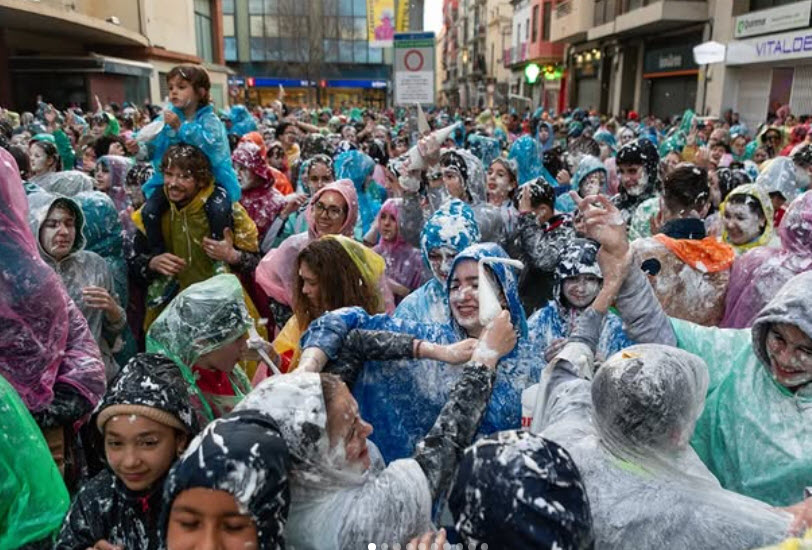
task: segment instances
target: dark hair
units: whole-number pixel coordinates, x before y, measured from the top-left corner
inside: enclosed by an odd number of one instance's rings
[[[54,171],[59,171],[61,168],[61,158],[55,145],[55,144],[48,141],[36,140],[32,140],[29,144],[29,148],[34,145],[36,145],[40,147],[46,155],[46,156],[55,160]]]
[[[208,184],[213,178],[210,163],[208,157],[199,149],[191,145],[185,144],[177,144],[168,148],[161,161],[160,169],[163,174],[172,164],[181,170],[190,173],[197,184],[201,183]]]
[[[103,156],[108,155],[110,146],[114,143],[119,143],[126,151],[124,138],[122,136],[114,135],[103,135],[96,139],[93,144],[93,148],[97,158],[101,158]]]
[[[542,176],[535,179],[522,185],[524,186],[528,186],[530,195],[530,200],[532,208],[537,208],[542,205],[546,205],[553,210],[556,198],[554,189]]]
[[[281,138],[285,131],[290,127],[295,126],[291,123],[285,121],[280,123],[277,127],[276,132],[277,139]]]
[[[543,165],[554,178],[561,170],[566,169],[566,165],[562,159],[563,151],[560,146],[555,146],[543,152]]]
[[[381,295],[374,282],[366,281],[359,269],[338,240],[328,237],[312,241],[299,253],[295,277],[293,309],[300,327],[304,331],[312,321],[323,313],[344,307],[357,306],[362,307],[369,315],[383,312]],[[321,297],[321,305],[312,304],[302,291],[303,282],[298,270],[304,261],[315,274],[318,279]]]
[[[598,142],[592,138],[587,136],[582,136],[577,138],[569,145],[568,149],[571,154],[580,153],[587,155],[591,155],[596,157],[600,157],[600,148]]]
[[[766,216],[759,200],[752,196],[744,193],[741,193],[730,196],[727,200],[728,205],[738,204],[739,205],[747,205],[752,213],[756,215],[762,220],[766,220]],[[763,225],[761,229],[763,231],[764,227]]]
[[[147,162],[138,162],[131,167],[126,174],[125,185],[132,187],[139,187],[139,188],[151,178],[154,172],[153,166]]]
[[[675,214],[682,214],[695,210],[699,213],[708,203],[710,195],[707,170],[690,163],[678,164],[674,169],[663,181],[663,200],[669,211]]]
[[[210,103],[210,94],[211,84],[209,76],[207,72],[202,66],[188,64],[186,65],[179,65],[174,67],[167,73],[166,80],[168,84],[173,78],[179,78],[189,82],[197,93],[199,89],[205,90],[204,94],[198,94],[198,100],[201,105],[206,105]]]
[[[19,145],[13,145],[8,148],[8,150],[15,160],[17,164],[21,179],[25,180],[28,177],[30,168],[28,154],[25,148]]]

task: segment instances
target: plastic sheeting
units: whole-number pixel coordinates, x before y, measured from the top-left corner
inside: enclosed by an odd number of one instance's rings
[[[357,150],[352,150],[339,154],[335,159],[334,169],[336,179],[348,179],[353,182],[358,199],[358,204],[362,231],[365,235],[370,228],[381,207],[383,192],[379,185],[370,180],[375,167],[375,161],[369,156]]]
[[[777,512],[766,504],[723,489],[689,446],[689,441],[704,404],[704,398],[709,381],[707,369],[703,361],[690,353],[670,347],[646,344],[633,346],[614,355],[603,364],[592,382],[578,377],[578,370],[590,372],[582,347],[569,346],[546,368],[536,407],[532,429],[563,446],[570,454],[582,475],[591,504],[597,548],[667,548],[678,549],[709,548],[746,549],[780,540],[786,533],[791,520],[789,514]]]
[[[761,186],[768,194],[775,192],[780,193],[787,202],[791,202],[802,192],[796,178],[796,166],[792,159],[788,157],[777,157],[766,161],[761,165],[759,174],[754,183]]]
[[[721,218],[724,217],[725,210],[731,198],[738,195],[744,195],[755,198],[761,206],[765,219],[766,225],[759,237],[748,243],[737,245],[729,242],[727,231],[723,225],[722,234],[722,240],[732,246],[737,253],[742,253],[757,247],[768,245],[774,237],[773,214],[773,208],[771,200],[765,190],[757,184],[745,184],[734,188],[720,205],[719,209]]]
[[[53,398],[53,384],[62,382],[72,386],[94,406],[105,390],[104,367],[96,344],[83,316],[66,292],[58,275],[40,258],[38,241],[31,232],[28,223],[28,206],[16,163],[8,152],[0,149],[0,256],[3,260],[3,266],[0,270],[0,315],[4,328],[0,342],[0,375],[4,376],[19,393],[29,410],[37,412],[47,409]]]
[[[10,550],[32,542],[45,540],[60,527],[70,502],[68,493],[41,432],[15,390],[4,378],[0,375],[0,550]]]
[[[410,290],[414,290],[424,282],[426,278],[420,251],[404,240],[399,231],[393,241],[387,241],[381,238],[373,250],[383,257],[386,263],[387,276]],[[399,217],[399,213],[402,202],[401,198],[392,198],[385,201],[378,215],[378,224],[380,228],[380,216],[385,213],[393,217],[396,224]]]
[[[414,459],[397,460],[384,469],[379,457],[373,460],[371,468],[362,473],[346,468],[339,449],[331,449],[327,429],[327,413],[320,376],[312,373],[295,373],[268,379],[255,388],[234,411],[256,410],[274,419],[287,445],[293,464],[290,471],[291,503],[285,535],[287,545],[302,550],[315,550],[329,548],[361,548],[373,541],[405,543],[412,537],[430,529],[431,496],[425,474]]]
[[[67,170],[69,171],[52,172],[31,178],[28,183],[37,185],[47,192],[67,196],[73,196],[80,192],[94,190],[94,182],[92,178],[85,173],[75,170]]]

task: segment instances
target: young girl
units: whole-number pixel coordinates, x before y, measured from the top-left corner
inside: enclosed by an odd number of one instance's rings
[[[383,257],[386,263],[386,271],[388,275],[387,283],[392,291],[397,304],[414,290],[420,286],[427,280],[420,251],[406,242],[400,234],[398,228],[398,220],[402,199],[387,199],[379,212],[377,230],[380,234],[380,239],[373,249],[378,254]]]
[[[158,522],[161,508],[164,480],[170,468],[197,430],[196,418],[191,408],[189,396],[179,371],[171,360],[156,354],[140,354],[127,364],[108,390],[95,413],[95,423],[102,434],[107,468],[94,477],[80,490],[67,515],[54,548],[60,550],[84,550],[88,548],[137,548],[145,550],[156,550],[161,547],[158,532]]]
[[[163,112],[165,127],[152,141],[152,161],[156,171],[154,175],[144,186],[143,190],[147,198],[143,211],[143,218],[150,249],[155,254],[163,253],[165,248],[162,235],[160,222],[162,215],[169,207],[168,200],[162,191],[154,192],[163,186],[163,175],[159,168],[164,154],[169,147],[180,142],[193,145],[202,150],[210,161],[215,182],[215,191],[206,202],[205,208],[212,236],[216,240],[223,240],[225,228],[232,226],[232,204],[240,199],[241,193],[236,174],[231,164],[231,153],[225,127],[219,119],[210,104],[209,92],[211,87],[208,74],[203,68],[191,65],[180,65],[172,69],[167,76],[171,107]]]

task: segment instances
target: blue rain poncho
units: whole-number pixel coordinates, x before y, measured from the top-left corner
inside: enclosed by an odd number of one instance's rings
[[[542,177],[552,185],[556,187],[557,183],[555,179],[544,166],[542,162],[542,152],[540,151],[538,142],[530,136],[522,136],[515,141],[511,147],[508,156],[509,159],[515,160],[517,167],[517,180],[520,185],[537,178]]]
[[[433,249],[445,248],[449,252],[457,253],[480,240],[480,234],[473,210],[466,204],[459,200],[453,199],[443,204],[425,224],[420,237],[420,248],[425,266],[430,272],[429,254]],[[393,317],[417,322],[446,324],[450,323],[448,299],[443,283],[434,275],[430,280],[404,298],[395,311]]]
[[[369,230],[376,217],[385,197],[385,191],[376,183],[370,179],[375,168],[375,161],[369,156],[357,150],[351,150],[340,154],[335,158],[334,169],[336,179],[348,179],[352,181],[358,196],[359,210],[359,221],[364,235]]]
[[[542,153],[553,147],[555,143],[555,132],[553,126],[549,123],[545,121],[539,121],[535,137],[539,147],[539,151]],[[541,140],[540,132],[543,127],[547,129],[548,133],[548,138],[544,141]]]
[[[467,139],[468,145],[468,149],[481,161],[484,166],[489,166],[496,159],[500,157],[501,153],[501,144],[499,139],[478,134],[470,134]]]
[[[232,105],[229,110],[228,115],[229,119],[231,122],[231,126],[228,130],[228,135],[233,135],[242,136],[250,132],[257,131],[257,126],[256,121],[252,115],[244,105]]]
[[[375,442],[387,462],[412,455],[416,444],[431,428],[461,373],[461,368],[431,360],[405,360],[384,362],[367,361],[353,389],[363,418],[376,428],[370,439]],[[518,429],[521,425],[521,392],[538,379],[543,364],[539,359],[541,352],[529,339],[524,311],[520,302],[516,275],[511,268],[501,264],[489,265],[505,296],[518,339],[516,347],[499,361],[491,399],[477,434],[484,435],[507,429]],[[384,315],[369,316],[362,308],[346,308],[324,315],[312,323],[302,339],[302,348],[318,347],[332,359],[336,358],[345,336],[353,329],[386,330],[410,334],[416,338],[440,344],[456,343],[467,337],[463,329],[453,320],[449,324],[421,323],[397,319]],[[455,259],[446,288],[446,294],[454,271],[461,261],[492,257],[508,258],[502,248],[492,243],[481,243],[465,249]]]
[[[226,190],[231,201],[236,202],[240,199],[241,189],[232,165],[230,148],[225,127],[209,104],[198,109],[193,120],[186,120],[183,111],[171,106],[171,109],[182,122],[178,131],[166,124],[161,131],[149,144],[152,150],[151,161],[155,171],[153,175],[142,187],[145,196],[150,197],[155,190],[163,187],[163,175],[160,169],[161,161],[166,151],[170,146],[180,143],[190,144],[201,150],[209,160],[214,178],[216,184]]]
[[[586,196],[582,193],[581,184],[590,175],[596,172],[601,172],[604,176],[604,182],[600,190],[600,194],[607,194],[607,188],[608,172],[602,161],[597,157],[590,155],[585,155],[580,161],[572,179],[572,189],[576,191],[581,197]],[[575,204],[572,198],[567,194],[562,194],[556,199],[555,210],[561,212],[571,212],[575,210]]]

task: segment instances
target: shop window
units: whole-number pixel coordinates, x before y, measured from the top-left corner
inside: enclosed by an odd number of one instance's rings
[[[355,35],[354,19],[350,17],[339,17],[339,34],[341,39],[346,40],[350,40],[354,39]]]
[[[353,41],[340,40],[339,43],[339,62],[346,63],[353,63]]]
[[[552,2],[543,2],[542,23],[542,41],[546,42],[550,42],[550,30],[552,14]]]
[[[368,42],[365,40],[361,41],[354,41],[354,51],[353,56],[356,63],[368,63]]]
[[[325,62],[338,62],[339,58],[338,51],[338,40],[326,39],[323,40],[324,58]]]
[[[260,15],[264,13],[264,0],[249,0],[248,4],[249,10],[249,14],[260,14]]]
[[[538,26],[539,6],[534,4],[532,11],[532,42],[537,42],[538,38]]]

